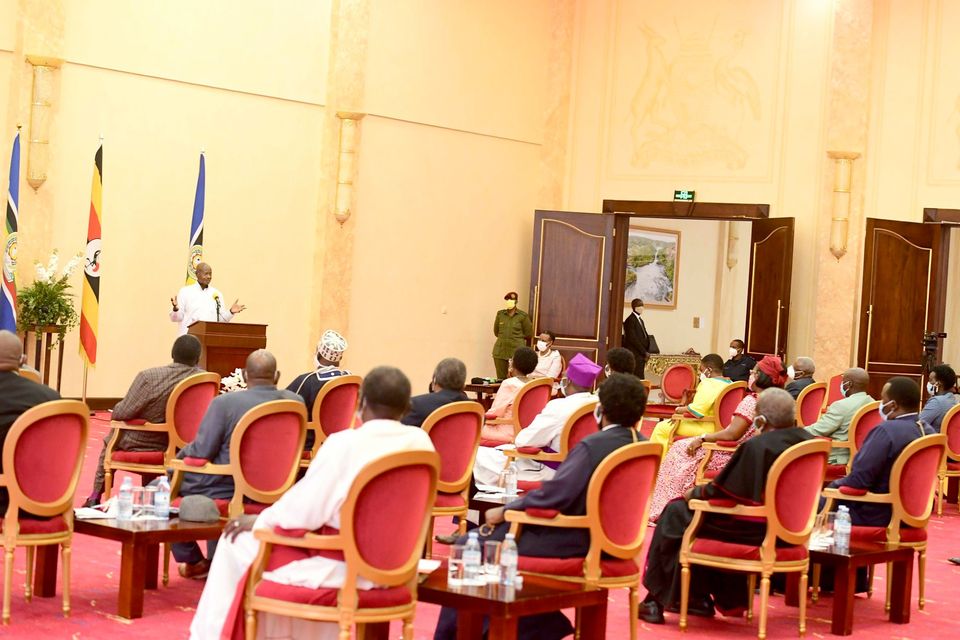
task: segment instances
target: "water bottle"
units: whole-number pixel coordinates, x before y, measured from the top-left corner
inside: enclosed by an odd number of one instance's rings
[[[161,519],[168,519],[170,512],[170,487],[169,482],[166,476],[161,476],[157,486],[157,491],[155,497],[155,511],[157,516]]]
[[[118,496],[117,502],[118,506],[117,517],[118,520],[128,520],[132,519],[133,513],[133,486],[131,477],[127,476],[123,481]]]
[[[506,496],[518,496],[518,489],[517,485],[518,481],[518,471],[515,463],[511,462],[506,470],[504,488]]]
[[[851,518],[848,507],[844,505],[840,505],[837,512],[834,523],[834,537],[833,544],[835,552],[845,554],[849,552],[851,532],[852,527]]]
[[[477,531],[470,531],[463,555],[464,575],[464,584],[471,585],[478,585],[483,584],[482,575],[482,553]]]
[[[513,533],[507,533],[505,539],[500,548],[500,584],[508,587],[516,585],[518,561],[518,550]]]

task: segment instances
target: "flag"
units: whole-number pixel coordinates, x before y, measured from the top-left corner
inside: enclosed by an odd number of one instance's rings
[[[203,228],[205,197],[205,156],[201,151],[200,158],[199,171],[196,188],[189,244],[189,253],[186,280],[187,286],[196,282],[196,266],[202,262],[203,246]]]
[[[19,180],[20,150],[20,135],[18,130],[13,143],[10,165],[9,178],[8,198],[6,210],[6,221],[4,239],[4,249],[2,271],[2,299],[0,299],[0,329],[5,329],[15,333],[17,329],[17,321],[16,312],[17,298],[15,278],[16,270],[17,250],[18,212]]]
[[[85,259],[80,326],[80,353],[87,365],[94,366],[97,358],[99,301],[101,262],[102,178],[102,142],[95,155]]]

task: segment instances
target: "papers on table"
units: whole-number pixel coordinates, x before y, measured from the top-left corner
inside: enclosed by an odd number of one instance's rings
[[[442,561],[434,559],[420,559],[418,563],[418,573],[431,573],[435,570],[440,567]]]

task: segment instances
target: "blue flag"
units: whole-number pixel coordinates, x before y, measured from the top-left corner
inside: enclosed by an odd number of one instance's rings
[[[205,155],[201,153],[200,158],[199,171],[196,188],[190,235],[188,265],[186,283],[188,285],[196,282],[196,266],[202,262],[203,250],[203,235],[205,192]]]
[[[19,130],[15,137],[11,155],[4,241],[3,245],[4,249],[2,271],[2,298],[0,298],[0,329],[17,332],[17,319],[16,315],[17,297],[15,278],[17,257],[18,206],[19,192],[20,140]]]

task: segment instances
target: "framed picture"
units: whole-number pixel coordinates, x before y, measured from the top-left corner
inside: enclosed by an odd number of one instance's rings
[[[643,300],[646,307],[672,309],[676,307],[680,244],[680,231],[646,228],[630,225],[625,268],[626,274],[624,296],[624,306],[629,309],[632,298],[639,298]]]

